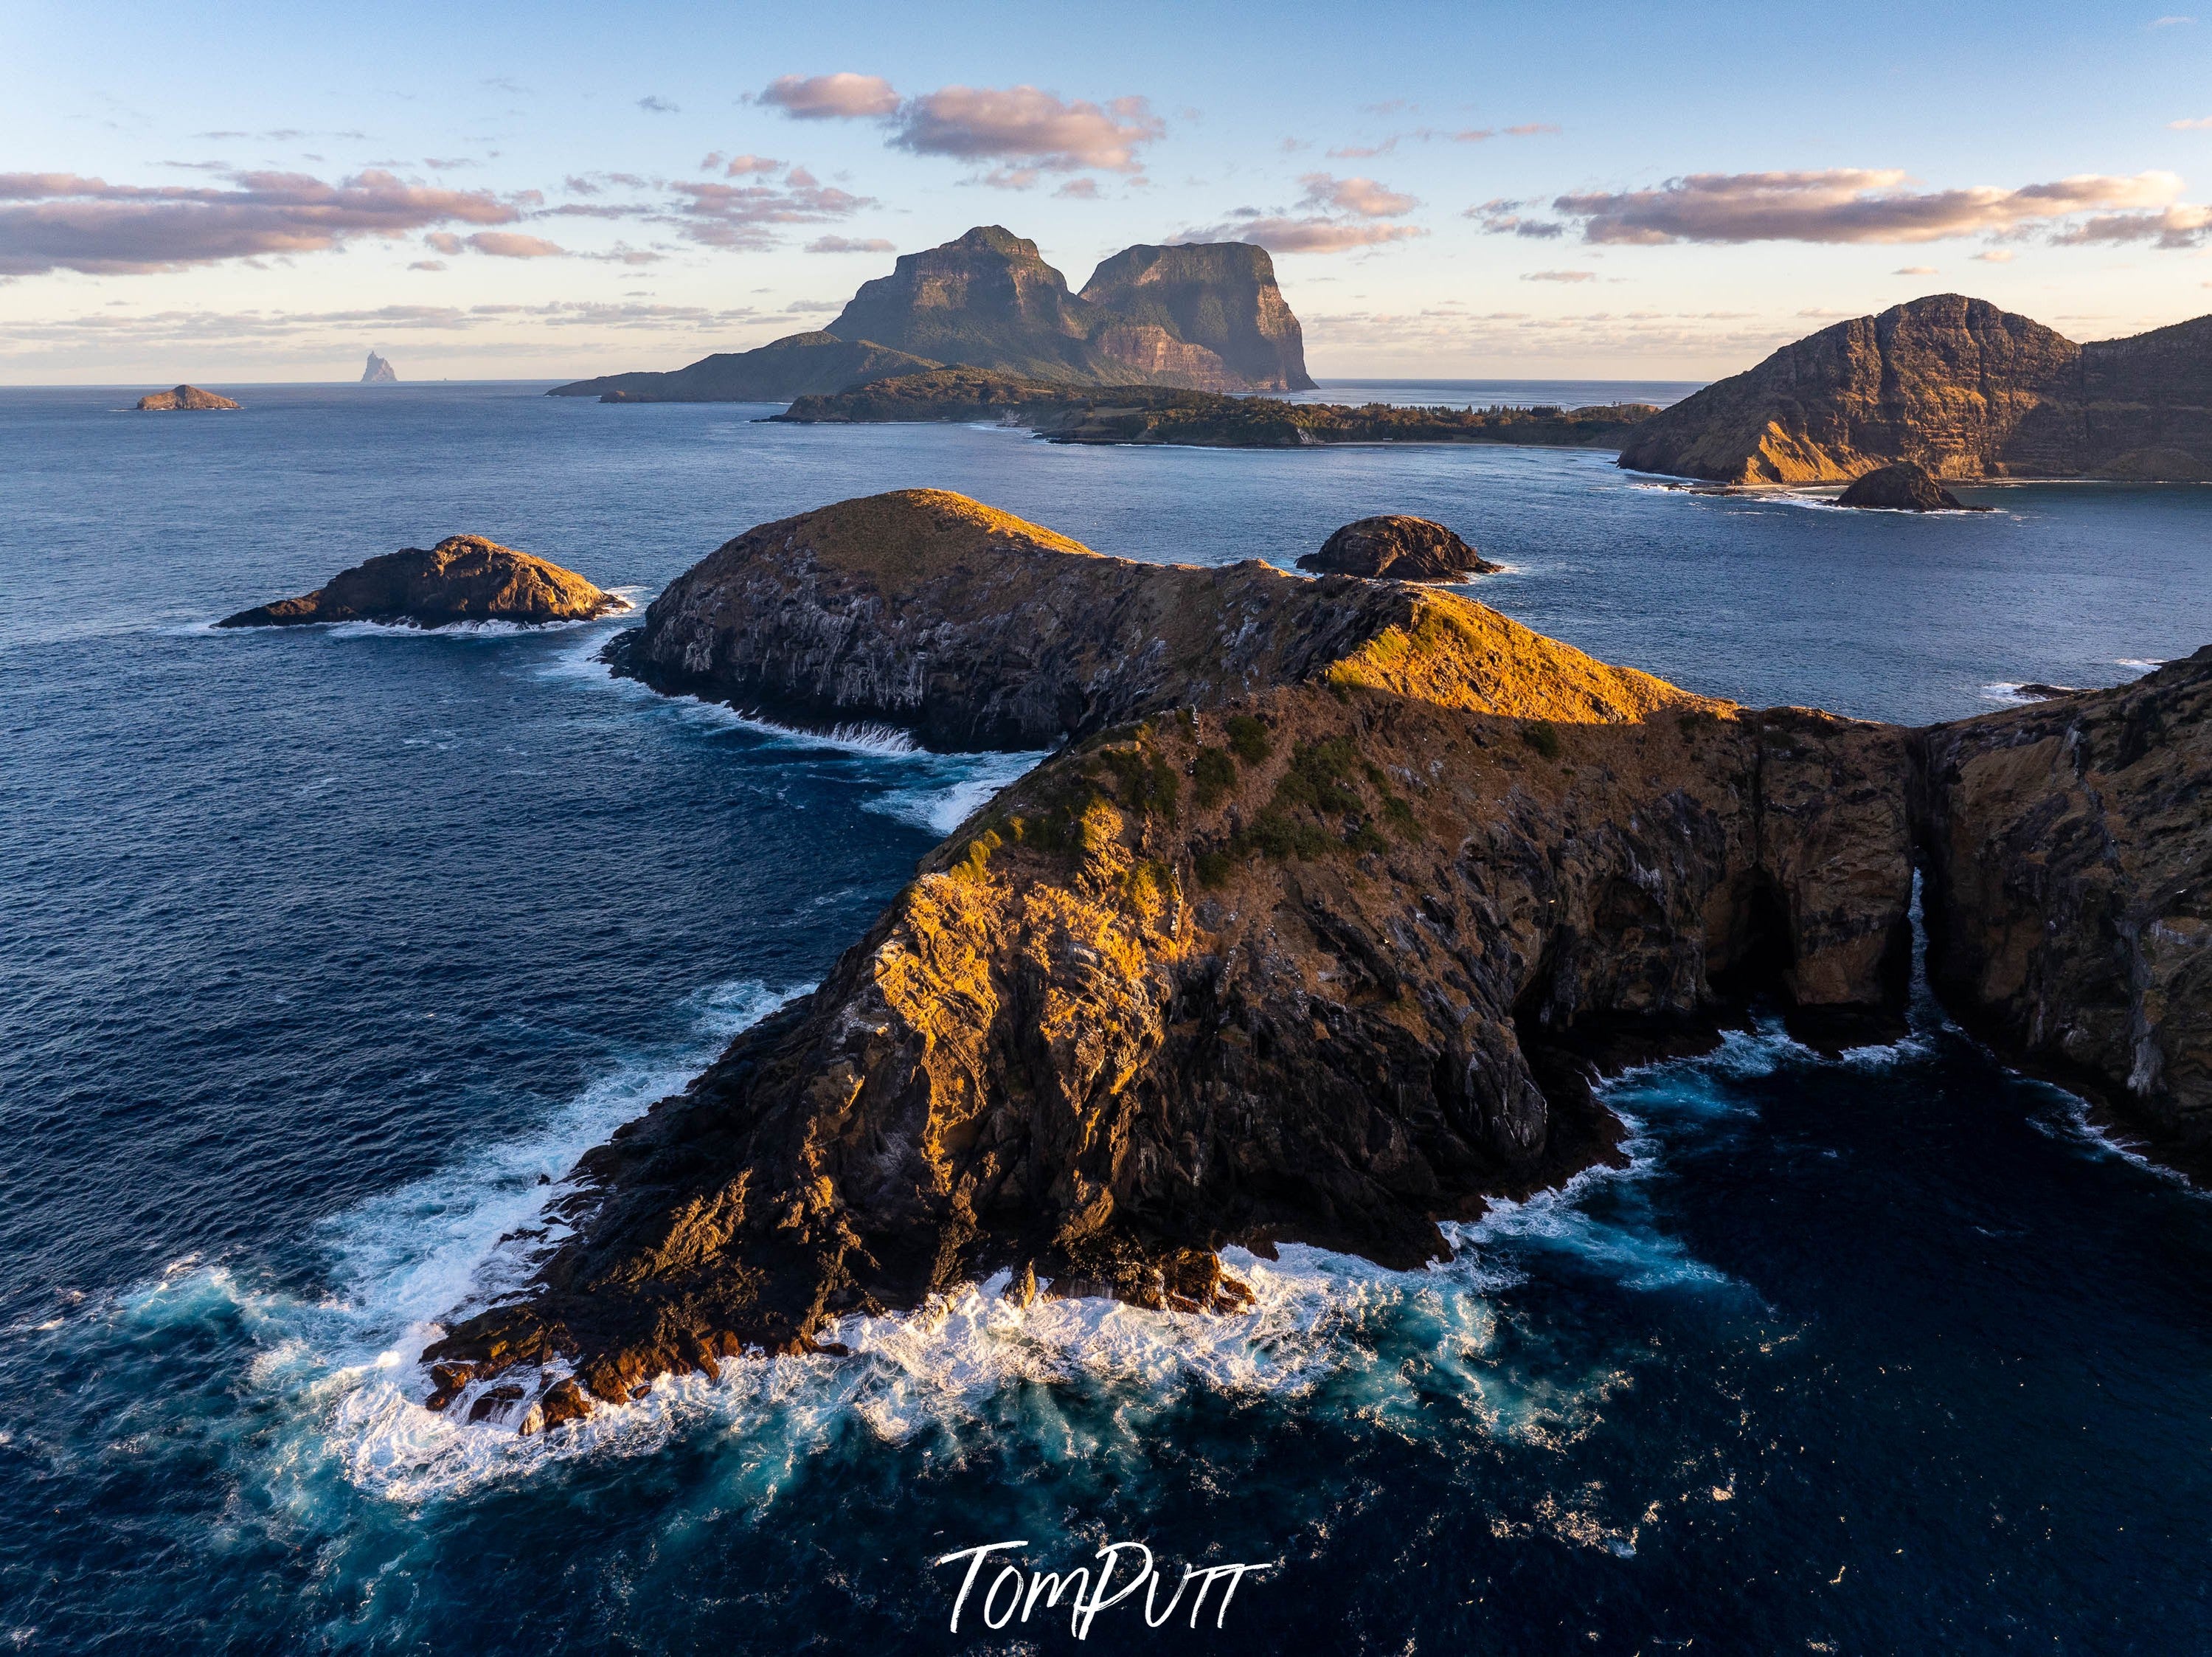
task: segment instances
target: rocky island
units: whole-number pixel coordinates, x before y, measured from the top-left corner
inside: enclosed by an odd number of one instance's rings
[[[1914,462],[1938,478],[2103,478],[2152,481],[2201,481],[2212,476],[2212,315],[2128,338],[2078,344],[2039,323],[1979,300],[1942,294],[1835,325],[1781,349],[1754,368],[1706,387],[1649,420],[1622,448],[1621,466],[1735,484],[1844,482],[1895,462]]]
[[[826,330],[791,336],[751,351],[714,355],[675,372],[623,374],[563,385],[550,394],[625,401],[783,401],[946,365],[964,365],[1057,384],[1158,384],[1226,392],[1309,389],[1300,326],[1281,295],[1267,252],[1244,243],[1130,247],[1103,262],[1079,295],[1041,256],[1035,242],[988,225],[939,247],[897,258],[893,274],[864,283]]]
[[[1844,508],[1921,512],[1984,510],[1988,508],[1966,508],[1923,467],[1910,461],[1895,463],[1863,474],[1841,492],[1836,503]]]
[[[1053,442],[1075,444],[1170,444],[1223,448],[1296,448],[1336,443],[1474,442],[1614,448],[1656,408],[1639,403],[1567,410],[1553,406],[1467,408],[1308,403],[1154,386],[1073,387],[975,369],[945,369],[885,378],[831,394],[802,396],[775,420],[794,423],[1000,423],[1025,426]]]
[[[408,549],[372,558],[343,572],[315,592],[243,610],[215,624],[222,628],[283,626],[358,620],[434,628],[463,622],[504,620],[526,624],[583,620],[630,607],[627,600],[602,590],[577,573],[479,536],[460,535],[441,539],[433,550]]]
[[[1496,574],[1504,567],[1483,558],[1457,534],[1439,522],[1402,515],[1386,515],[1358,521],[1334,531],[1318,552],[1299,557],[1297,567],[1314,572],[1416,582],[1459,582],[1474,574]]]
[[[243,406],[234,400],[188,384],[181,384],[169,391],[152,393],[142,398],[134,406],[138,411],[160,411],[237,410]]]
[[[1923,866],[1937,984],[2004,1051],[2062,1063],[2171,1143],[2211,1140],[2212,845],[2201,831],[2212,649],[2130,686],[1919,732],[1794,709],[1750,710],[1597,661],[1455,594],[1393,582],[1120,561],[956,495],[912,491],[847,503],[749,531],[670,586],[615,652],[620,669],[659,688],[811,719],[892,718],[941,747],[1061,746],[948,838],[817,989],[740,1037],[708,1072],[583,1159],[553,1212],[571,1231],[544,1245],[527,1288],[459,1322],[427,1352],[432,1407],[534,1432],[748,1350],[811,1350],[845,1313],[915,1306],[934,1290],[1004,1269],[1014,1295],[1101,1294],[1184,1312],[1235,1307],[1246,1295],[1214,1251],[1302,1240],[1408,1266],[1445,1252],[1437,1225],[1612,1156],[1618,1128],[1589,1091],[1595,1063],[1711,1041],[1715,1020],[1759,994],[1814,1031],[1880,1025],[1905,995],[1913,869]]]
[[[365,367],[358,384],[398,384],[396,371],[389,361],[385,358],[372,350],[368,355]]]

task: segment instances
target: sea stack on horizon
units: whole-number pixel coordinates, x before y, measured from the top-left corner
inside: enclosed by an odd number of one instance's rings
[[[359,384],[398,384],[398,377],[392,364],[377,352],[371,350],[368,355],[366,365]]]

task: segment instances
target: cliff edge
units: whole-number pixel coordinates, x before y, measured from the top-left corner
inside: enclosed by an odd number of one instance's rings
[[[1158,1307],[1232,1307],[1243,1292],[1213,1251],[1302,1239],[1407,1266],[1445,1251],[1437,1226],[1610,1157],[1617,1128],[1590,1095],[1588,1052],[1709,1039],[1711,1016],[1754,989],[1810,1015],[1877,1015],[1902,997],[1911,873],[1905,733],[1803,710],[1747,711],[1594,660],[1453,594],[1337,577],[1127,563],[954,495],[916,490],[848,503],[762,527],[726,545],[663,594],[622,652],[625,667],[661,685],[812,716],[894,718],[941,746],[1065,744],[952,836],[815,991],[739,1038],[708,1072],[584,1159],[556,1212],[574,1232],[545,1252],[527,1293],[459,1322],[428,1355],[436,1406],[534,1431],[745,1349],[806,1350],[848,1313],[896,1307],[1003,1266],[1020,1293],[1104,1293]]]

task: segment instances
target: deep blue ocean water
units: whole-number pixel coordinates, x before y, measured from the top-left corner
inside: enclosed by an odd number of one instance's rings
[[[0,1641],[52,1652],[1047,1651],[1070,1642],[1066,1617],[952,1636],[953,1549],[1024,1538],[1032,1563],[1066,1568],[1107,1540],[1145,1540],[1169,1563],[1262,1561],[1218,1628],[1146,1630],[1131,1604],[1102,1614],[1090,1641],[1115,1648],[1484,1653],[2189,1652],[2212,1649],[2212,1205],[2094,1138],[2066,1094],[2008,1075],[1923,1005],[1911,1041],[1823,1062],[1768,1028],[1618,1084],[1635,1164],[1467,1228],[1452,1265],[1403,1275],[1304,1250],[1244,1264],[1261,1294],[1251,1318],[1194,1321],[1079,1301],[1015,1313],[990,1294],[846,1334],[860,1356],[740,1363],[547,1442],[450,1427],[408,1404],[409,1360],[578,1154],[696,1069],[742,1023],[824,972],[943,831],[1022,764],[790,736],[608,679],[591,658],[612,626],[426,635],[361,626],[219,635],[206,622],[394,547],[474,530],[544,554],[640,598],[750,524],[848,495],[917,484],[956,487],[1124,555],[1202,562],[1298,556],[1347,519],[1388,509],[1442,517],[1511,570],[1474,591],[1544,631],[1711,693],[1918,721],[1978,712],[2022,679],[2114,683],[2212,633],[2212,491],[2055,486],[1978,491],[1996,513],[1929,520],[1661,490],[1583,453],[1437,448],[1267,454],[1056,448],[998,429],[764,426],[745,407],[600,407],[508,386],[245,388],[242,414],[137,417],[112,391],[0,391]]]

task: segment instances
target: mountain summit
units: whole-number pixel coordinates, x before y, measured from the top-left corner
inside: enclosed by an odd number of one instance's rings
[[[1267,251],[1243,243],[1132,247],[1103,262],[1079,294],[1042,256],[1035,242],[998,226],[980,226],[939,247],[899,257],[891,274],[864,283],[825,332],[778,341],[755,351],[715,355],[672,374],[631,373],[562,386],[552,394],[630,400],[781,400],[939,365],[962,365],[1055,382],[1094,385],[1148,383],[1212,391],[1245,392],[1310,389],[1299,324],[1281,294]]]
[[[1622,466],[1736,483],[1843,482],[1896,462],[1914,462],[1938,478],[2092,476],[2175,482],[2212,479],[2212,422],[2203,390],[2212,381],[2212,315],[2130,338],[2079,344],[2041,324],[1977,298],[1938,294],[1835,325],[1783,347],[1753,369],[1713,384],[1648,420],[1621,453]]]

